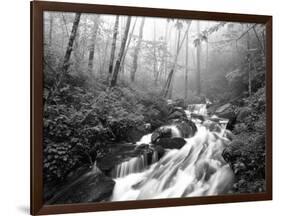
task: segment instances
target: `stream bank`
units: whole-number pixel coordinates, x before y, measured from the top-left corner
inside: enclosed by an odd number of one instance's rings
[[[126,142],[120,143],[116,143],[112,142],[107,144],[102,157],[97,158],[94,165],[99,171],[98,175],[93,172],[93,168],[75,171],[73,173],[80,172],[80,175],[74,174],[70,175],[68,182],[77,182],[74,184],[64,184],[56,189],[61,192],[48,197],[49,203],[77,202],[74,197],[78,197],[85,202],[106,201],[110,200],[114,192],[115,182],[114,178],[119,177],[124,177],[130,174],[143,172],[162,158],[171,149],[181,149],[186,143],[185,138],[189,138],[193,137],[197,130],[196,126],[185,116],[188,116],[184,109],[177,106],[170,106],[171,110],[166,118],[166,125],[160,127],[153,131],[149,136],[145,136],[137,142],[131,143]],[[264,158],[264,135],[257,132],[245,130],[241,132],[237,132],[238,125],[243,124],[252,113],[247,107],[236,107],[232,104],[224,104],[215,108],[212,106],[207,109],[208,116],[193,112],[190,113],[190,117],[199,121],[212,132],[221,133],[221,128],[218,123],[221,118],[231,117],[226,126],[227,130],[225,134],[230,144],[223,147],[223,151],[220,154],[229,165],[234,175],[232,186],[225,186],[223,193],[236,193],[261,192],[265,190],[264,173],[264,167],[256,162]],[[203,172],[212,173],[213,168],[206,164],[202,166]],[[168,125],[175,125],[179,133],[175,133],[174,129]],[[150,144],[142,143],[142,140],[150,140]],[[254,136],[256,139],[249,142]],[[78,187],[82,190],[73,190]],[[246,182],[252,182],[251,186]],[[83,193],[84,189],[89,192]],[[91,194],[95,194],[94,198]],[[86,177],[80,177],[81,175]]]

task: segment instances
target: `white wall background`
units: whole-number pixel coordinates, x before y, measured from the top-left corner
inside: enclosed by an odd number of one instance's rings
[[[0,25],[1,29],[0,38],[0,111],[0,139],[1,143],[0,148],[0,214],[9,216],[24,215],[28,214],[29,204],[29,123],[30,116],[29,113],[30,106],[29,89],[30,85],[29,76],[29,30],[29,0],[7,0],[1,2]],[[273,115],[274,155],[274,201],[197,206],[133,210],[81,214],[81,215],[112,216],[128,216],[134,214],[134,216],[153,215],[160,215],[164,216],[173,215],[222,215],[232,216],[233,215],[275,215],[278,210],[280,211],[281,201],[280,186],[281,182],[280,173],[280,168],[281,158],[280,153],[281,146],[278,135],[280,124],[279,125],[281,105],[279,92],[281,91],[281,79],[280,42],[281,34],[280,30],[281,26],[281,8],[276,0],[196,0],[91,0],[71,0],[74,2],[136,6],[193,10],[247,13],[273,15],[273,25],[274,29],[273,40],[273,71],[274,111]]]

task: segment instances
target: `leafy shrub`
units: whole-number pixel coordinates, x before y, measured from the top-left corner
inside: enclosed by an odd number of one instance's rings
[[[148,94],[142,91],[124,84],[118,87],[107,89],[106,85],[102,81],[98,87],[87,86],[83,80],[83,75],[77,81],[69,74],[63,84],[53,97],[46,102],[44,110],[44,158],[48,158],[44,162],[44,176],[46,181],[61,180],[73,169],[81,163],[92,163],[103,154],[103,149],[107,142],[126,140],[129,130],[145,123],[150,123],[162,118],[165,114],[165,100],[160,98],[154,93]],[[45,88],[45,95],[48,95],[49,89]],[[157,127],[163,123],[158,121]]]
[[[71,150],[72,146],[70,144],[66,143],[50,143],[47,145],[45,145],[44,152],[44,159],[43,164],[44,178],[47,180],[54,179],[58,179],[62,180],[63,178],[68,172],[70,170],[77,164],[78,160],[78,158],[73,155]]]

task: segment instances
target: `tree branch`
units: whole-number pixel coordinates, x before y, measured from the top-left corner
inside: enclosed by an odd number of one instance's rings
[[[240,39],[246,35],[249,31],[257,25],[258,24],[255,24],[250,27],[237,38],[236,41],[240,40]]]

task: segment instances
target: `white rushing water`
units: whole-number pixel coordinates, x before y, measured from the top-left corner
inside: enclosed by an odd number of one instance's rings
[[[217,132],[211,132],[208,128],[208,124],[196,124],[198,130],[194,137],[186,139],[186,144],[180,149],[167,150],[165,155],[158,161],[157,154],[153,156],[153,164],[148,166],[146,160],[145,155],[131,159],[118,166],[116,182],[111,200],[116,201],[147,199],[170,198],[214,195],[227,193],[231,187],[233,182],[233,172],[229,166],[222,157],[222,151],[230,142],[225,136],[226,120],[222,119],[220,122],[220,130]],[[206,107],[198,105],[187,111],[202,115],[207,115]],[[145,143],[149,144],[151,140],[151,133],[143,137],[138,144]],[[180,134],[172,134],[177,137]]]

